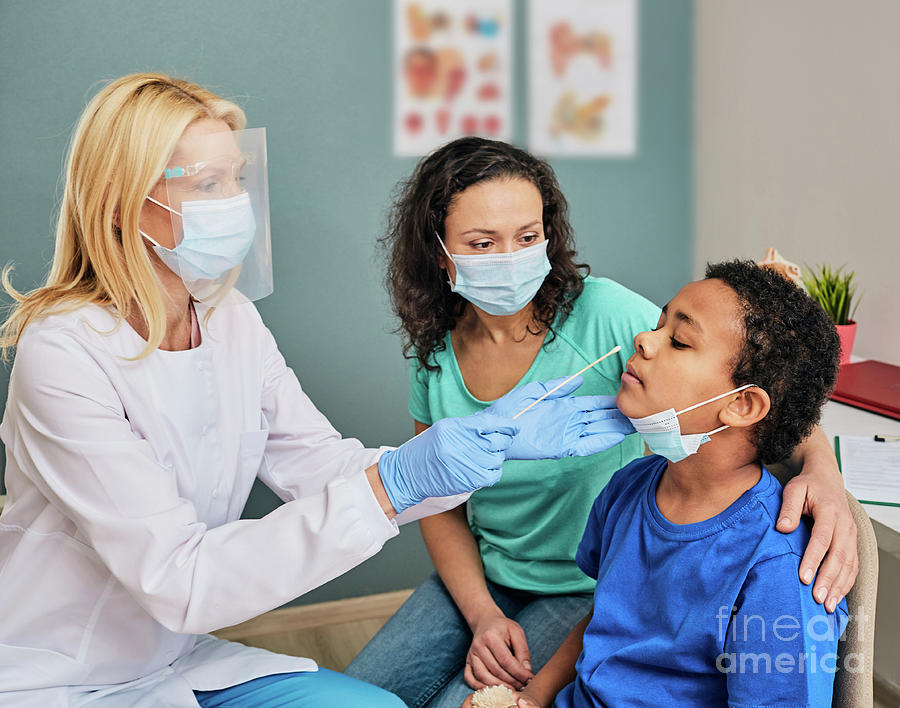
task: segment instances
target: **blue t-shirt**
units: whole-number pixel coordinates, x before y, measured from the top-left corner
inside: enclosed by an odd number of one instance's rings
[[[830,707],[838,639],[848,619],[844,600],[831,615],[812,599],[812,587],[801,584],[797,573],[810,534],[805,521],[790,535],[775,531],[783,488],[764,467],[760,481],[715,518],[680,526],[665,519],[656,505],[656,489],[668,460],[658,456],[639,458],[617,472],[595,501],[575,560],[585,573],[596,580],[593,616],[585,632],[582,651],[576,665],[576,679],[557,695],[556,708],[592,708],[602,706],[729,706],[745,708],[761,706]]]

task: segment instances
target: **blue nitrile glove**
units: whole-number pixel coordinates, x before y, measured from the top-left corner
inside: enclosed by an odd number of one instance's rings
[[[619,443],[634,430],[629,420],[617,409],[614,396],[588,396],[574,397],[570,395],[584,382],[579,375],[573,379],[515,420],[520,429],[506,452],[506,459],[515,460],[556,459],[569,456],[588,456],[608,449]],[[560,378],[543,383],[533,382],[509,392],[485,409],[483,413],[511,418],[566,379]]]
[[[468,417],[442,419],[396,449],[385,452],[378,461],[379,473],[391,503],[398,513],[430,497],[448,496],[473,491],[486,486],[491,486],[499,480],[506,450],[518,430],[518,426],[507,418],[495,415],[480,413]]]

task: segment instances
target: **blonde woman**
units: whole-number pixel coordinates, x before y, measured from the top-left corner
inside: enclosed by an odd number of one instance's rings
[[[397,513],[412,518],[459,503],[460,496],[497,481],[505,458],[588,454],[622,440],[623,418],[592,397],[572,398],[568,386],[514,422],[496,413],[449,419],[396,449],[366,449],[355,439],[343,439],[307,398],[251,302],[272,290],[264,132],[247,129],[240,108],[193,84],[153,73],[125,76],[102,89],[87,105],[72,138],[51,271],[45,285],[25,295],[14,290],[5,271],[3,284],[17,302],[0,332],[4,355],[16,349],[1,437],[6,446],[8,501],[0,520],[0,704],[28,707],[79,706],[403,706],[397,697],[373,686],[317,667],[311,659],[283,656],[212,638],[207,632],[251,618],[330,580],[377,552],[397,532]],[[261,520],[238,519],[257,475],[287,503]],[[538,383],[504,402],[517,410],[547,390]]]

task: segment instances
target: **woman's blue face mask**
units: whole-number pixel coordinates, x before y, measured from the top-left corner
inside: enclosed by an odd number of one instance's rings
[[[450,254],[441,238],[435,234],[447,257],[454,263],[456,270],[455,283],[450,279],[451,290],[489,314],[499,316],[516,314],[529,304],[539,290],[551,268],[547,253],[548,240],[512,253],[474,254],[468,255]]]

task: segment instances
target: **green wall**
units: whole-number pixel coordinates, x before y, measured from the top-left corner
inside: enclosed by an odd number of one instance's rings
[[[387,0],[157,0],[151,4],[113,0],[0,0],[0,262],[16,262],[15,285],[26,290],[41,283],[52,256],[52,221],[61,188],[59,178],[69,134],[86,101],[104,81],[134,71],[159,70],[196,81],[242,103],[252,127],[267,126],[273,246],[275,254],[275,293],[257,305],[309,395],[340,431],[371,446],[400,443],[412,433],[406,407],[406,369],[381,282],[379,255],[375,246],[394,184],[410,172],[415,161],[391,156],[391,3]],[[625,160],[555,160],[553,164],[571,204],[581,257],[599,274],[611,276],[662,304],[690,277],[692,178],[692,0],[642,0],[639,13],[639,145],[637,158]],[[379,555],[348,574],[300,599],[303,603],[414,586],[431,568],[416,527],[407,527]],[[526,136],[526,6],[516,0],[516,139]],[[275,506],[275,496],[257,485],[245,515],[257,517]],[[8,369],[0,370],[0,395],[5,401]]]

